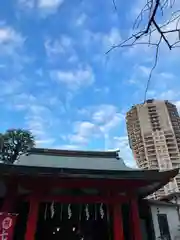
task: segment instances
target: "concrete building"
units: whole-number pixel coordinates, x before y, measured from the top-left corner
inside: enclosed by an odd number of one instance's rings
[[[151,200],[147,202],[151,210],[151,214],[153,226],[152,230],[154,234],[154,239],[158,239],[175,240],[180,240],[180,205],[178,204],[173,203],[169,202]],[[146,237],[142,239],[148,239]]]
[[[143,169],[158,169],[162,171],[169,169],[175,168],[180,166],[180,118],[176,106],[168,101],[151,100],[147,100],[145,103],[136,105],[131,108],[127,113],[126,118],[127,127],[129,142],[138,166]],[[166,195],[172,192],[178,192],[180,189],[180,173],[178,176],[169,183],[153,195],[154,198],[158,198],[164,195]]]

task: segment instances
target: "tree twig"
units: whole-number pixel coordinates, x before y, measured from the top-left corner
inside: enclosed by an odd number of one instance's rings
[[[118,44],[111,47],[106,53],[107,54],[114,50],[118,48],[127,47],[132,47],[136,45],[141,45],[154,46],[156,49],[155,60],[149,75],[146,86],[144,99],[146,97],[154,69],[156,68],[158,59],[160,45],[164,42],[166,46],[167,46],[169,50],[180,47],[179,42],[180,44],[180,25],[179,27],[180,19],[180,9],[179,9],[172,13],[169,19],[163,23],[159,23],[156,19],[156,17],[159,21],[158,12],[161,11],[163,17],[164,15],[164,11],[172,8],[175,4],[175,0],[147,0],[144,6],[135,20],[132,29],[134,30],[138,30],[136,33],[134,33],[129,37]],[[145,14],[147,14],[148,20],[145,28],[139,30],[140,25],[142,21]],[[169,34],[177,34],[178,40],[170,43]],[[157,32],[159,35],[159,39],[155,42],[153,38],[153,34]],[[172,27],[175,23],[176,27]],[[113,4],[114,2],[116,0],[113,0]]]

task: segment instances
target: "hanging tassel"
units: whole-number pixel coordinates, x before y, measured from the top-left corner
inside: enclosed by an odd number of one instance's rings
[[[100,207],[100,211],[101,219],[105,218],[104,217],[104,216],[103,203],[101,203]]]
[[[50,208],[51,210],[51,218],[53,218],[55,213],[54,207],[54,203],[53,201]]]
[[[89,207],[88,203],[85,208],[86,218],[86,220],[89,220],[90,216],[88,207]]]
[[[70,203],[68,206],[68,219],[71,219],[72,216],[71,205]]]
[[[44,220],[48,219],[47,218],[47,211],[48,205],[46,203],[44,215]]]

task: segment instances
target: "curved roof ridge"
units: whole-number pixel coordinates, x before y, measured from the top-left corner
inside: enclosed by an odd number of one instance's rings
[[[32,148],[29,152],[28,154],[39,154],[46,155],[63,156],[80,157],[95,157],[110,158],[114,158],[118,159],[118,152],[120,152],[116,150],[114,151],[99,151],[75,150],[56,149],[43,148]]]

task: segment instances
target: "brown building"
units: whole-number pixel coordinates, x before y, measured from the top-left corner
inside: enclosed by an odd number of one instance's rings
[[[147,100],[145,103],[136,105],[131,108],[127,113],[126,120],[129,142],[138,166],[139,167],[145,169],[158,169],[162,171],[180,166],[180,118],[176,106],[168,101],[151,100]],[[153,197],[158,198],[164,195],[168,194],[172,192],[178,192],[180,189],[180,173],[176,178],[168,184],[162,189],[155,193]]]

